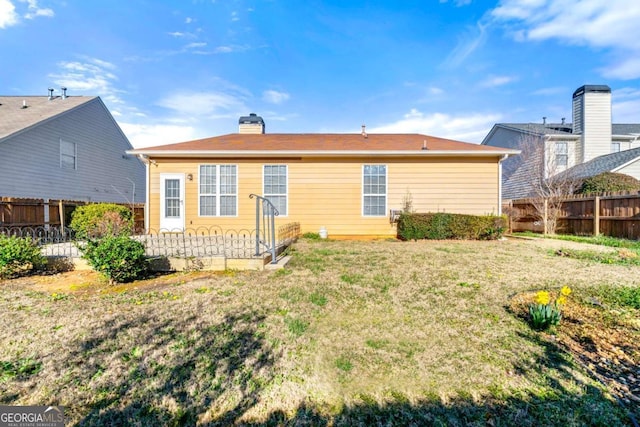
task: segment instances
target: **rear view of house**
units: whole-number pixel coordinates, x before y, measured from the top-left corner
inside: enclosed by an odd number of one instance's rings
[[[472,214],[500,214],[500,173],[501,161],[517,151],[490,147],[416,134],[367,134],[364,127],[360,134],[264,134],[264,121],[258,115],[241,117],[239,133],[168,145],[129,151],[146,160],[149,185],[147,194],[148,228],[169,230],[216,226],[228,229],[253,229],[255,224],[255,201],[250,199],[251,193],[266,198],[278,209],[277,223],[299,222],[302,232],[317,232],[324,227],[331,236],[391,236],[397,233],[389,215],[392,210],[401,210],[409,199],[416,212],[452,212]]]

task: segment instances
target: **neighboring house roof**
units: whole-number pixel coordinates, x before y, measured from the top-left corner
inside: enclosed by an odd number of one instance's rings
[[[160,146],[131,150],[127,152],[133,154],[152,155],[156,157],[185,156],[195,157],[200,156],[252,156],[303,155],[332,155],[343,156],[356,155],[443,156],[448,155],[495,156],[516,154],[520,151],[468,143],[418,134],[326,134],[229,134],[221,136]]]
[[[612,132],[614,135],[635,134],[640,134],[640,124],[612,124]]]
[[[587,162],[573,166],[573,167],[563,172],[562,175],[577,179],[584,179],[606,172],[614,172],[619,168],[640,158],[640,147],[632,149],[626,150],[597,157]]]
[[[537,123],[497,123],[495,126],[539,135],[572,135],[572,125],[569,123],[556,123],[558,124],[550,123],[545,124]]]
[[[577,138],[580,136],[573,133],[573,128],[571,123],[548,123],[544,124],[540,123],[498,123],[494,126],[537,135],[571,135]],[[612,135],[640,135],[640,124],[612,124]]]
[[[98,97],[92,96],[88,97],[84,96],[68,96],[64,99],[58,96],[54,97],[50,100],[47,96],[0,96],[0,140],[19,132],[26,130],[31,127],[42,122],[53,118],[90,101]]]

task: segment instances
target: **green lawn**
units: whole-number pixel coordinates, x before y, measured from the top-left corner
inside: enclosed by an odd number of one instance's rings
[[[91,294],[34,291],[27,280],[0,282],[0,404],[65,405],[72,425],[384,425],[535,426],[632,425],[629,417],[599,383],[590,377],[545,334],[534,332],[507,308],[515,295],[570,285],[577,300],[604,286],[636,289],[640,282],[640,267],[633,265],[607,265],[596,261],[553,255],[554,248],[564,248],[561,241],[419,242],[376,241],[366,242],[311,241],[302,239],[291,250],[292,260],[286,269],[269,272],[227,272],[191,282],[182,280],[158,287]]]

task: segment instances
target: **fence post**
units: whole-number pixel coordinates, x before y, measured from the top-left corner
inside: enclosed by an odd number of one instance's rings
[[[600,198],[599,196],[595,196],[594,201],[594,215],[593,232],[594,236],[598,236],[600,233]]]
[[[548,234],[548,199],[544,199],[543,218],[543,233],[544,235]]]
[[[59,200],[59,207],[60,225],[60,229],[63,230],[64,230],[65,226],[64,216],[64,212],[63,201],[61,200]]]

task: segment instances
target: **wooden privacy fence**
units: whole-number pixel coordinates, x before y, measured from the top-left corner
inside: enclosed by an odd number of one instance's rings
[[[18,198],[0,197],[0,227],[31,227],[54,226],[63,228],[69,225],[71,218],[71,214],[76,207],[87,204],[81,201],[74,201],[56,200],[50,199],[46,201],[42,199],[22,199]],[[137,230],[144,229],[144,204],[133,204],[135,227]]]
[[[640,192],[631,194],[627,193],[610,194],[597,196],[571,196],[562,202],[561,209],[558,219],[558,226],[556,231],[563,234],[586,235],[597,235],[601,234],[614,237],[636,240],[640,239]],[[509,215],[511,231],[525,231],[544,232],[544,223],[537,213],[530,198],[510,201],[508,205],[503,206],[503,211]]]

